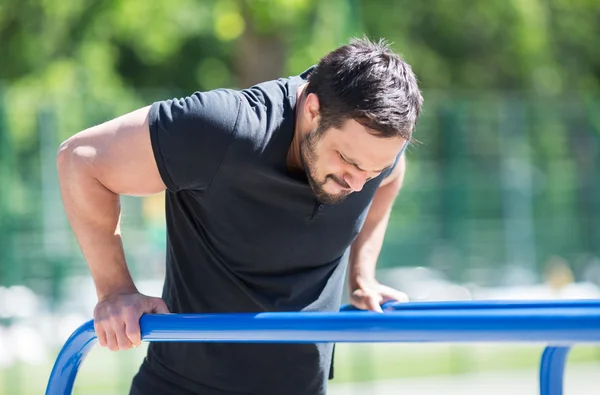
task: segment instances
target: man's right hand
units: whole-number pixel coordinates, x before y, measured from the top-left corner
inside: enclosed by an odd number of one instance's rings
[[[139,321],[142,314],[147,313],[168,314],[169,311],[164,301],[159,298],[147,296],[136,292],[137,293],[117,294],[113,294],[99,300],[94,310],[94,326],[99,342],[102,347],[108,347],[111,351],[124,350],[141,345],[141,333]]]

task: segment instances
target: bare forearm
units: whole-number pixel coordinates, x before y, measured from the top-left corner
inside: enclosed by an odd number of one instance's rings
[[[377,261],[382,247],[394,201],[401,187],[403,181],[405,168],[404,158],[398,166],[397,172],[392,180],[378,189],[375,195],[363,227],[351,247],[349,266],[349,287],[356,288],[375,280],[375,274]]]
[[[62,147],[58,159],[58,168],[61,192],[65,211],[76,238],[89,267],[96,286],[97,294],[100,299],[112,293],[136,291],[126,264],[120,232],[119,222],[120,218],[120,205],[119,196],[108,189],[91,174],[92,166],[85,156],[72,147]]]
[[[354,242],[351,247],[349,266],[349,279],[351,287],[361,286],[361,282],[369,282],[375,279],[376,264],[382,247],[391,212],[390,198],[393,202],[392,191],[386,191],[380,190],[374,200],[364,225],[361,231]],[[384,188],[389,189],[390,185],[386,185]],[[393,192],[393,196],[397,195]]]

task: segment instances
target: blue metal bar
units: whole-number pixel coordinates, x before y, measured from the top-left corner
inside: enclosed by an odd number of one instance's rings
[[[296,343],[333,342],[534,342],[565,346],[584,342],[600,343],[600,302],[576,302],[551,302],[547,303],[531,302],[452,302],[388,304],[384,305],[384,313],[353,311],[348,305],[338,313],[277,313],[144,315],[140,320],[143,341],[251,342],[272,343],[292,342]],[[78,367],[96,340],[92,320],[74,332],[61,351],[51,374],[46,394],[58,395],[71,394]],[[559,373],[561,364],[553,363],[555,353],[547,356],[543,361],[551,373],[541,373],[540,380],[549,380]],[[546,382],[546,388],[551,385],[557,385],[557,381]],[[553,391],[552,395],[562,394]]]
[[[436,302],[403,303],[399,302],[387,302],[382,305],[383,310],[389,311],[394,310],[430,310],[483,309],[519,309],[526,308],[545,309],[581,307],[600,307],[600,300],[592,299],[587,300],[545,300],[541,301],[523,300],[488,300],[466,301]],[[353,305],[346,305],[341,308],[341,311],[358,311]]]
[[[563,346],[565,347],[547,347],[543,353],[540,366],[540,395],[563,395],[563,381],[565,366],[570,347]]]
[[[383,314],[368,312],[318,313],[292,313],[161,315],[146,315],[141,319],[143,339],[149,341],[253,342],[414,342],[534,342],[547,343],[600,342],[600,308],[575,308],[538,309],[533,308],[485,310],[481,309],[433,310],[411,310],[387,312]]]
[[[97,339],[94,329],[93,321],[90,321],[77,328],[65,343],[56,360],[49,379],[46,391],[46,395],[68,395],[72,394],[73,385],[81,363],[95,344]]]

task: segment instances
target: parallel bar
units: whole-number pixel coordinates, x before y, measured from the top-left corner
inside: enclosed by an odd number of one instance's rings
[[[385,304],[383,314],[353,310],[347,305],[338,313],[271,313],[245,314],[143,315],[140,321],[143,341],[249,342],[271,343],[294,342],[310,343],[319,342],[537,342],[565,346],[587,342],[600,343],[600,302],[590,301],[548,302],[502,302],[451,302],[427,303]],[[46,395],[71,395],[78,367],[96,341],[92,320],[76,330],[65,344],[56,361],[49,380]],[[562,391],[562,371],[564,364],[563,354],[549,351],[544,357],[540,377],[542,390],[552,387],[552,391],[542,395],[560,395]]]
[[[97,341],[97,337],[94,330],[93,321],[90,321],[77,328],[65,343],[58,356],[51,372],[46,391],[46,395],[71,395],[73,388],[75,379],[80,365]]]
[[[547,347],[544,351],[540,366],[540,395],[563,395],[563,381],[565,366],[570,347]]]
[[[263,342],[276,343],[299,342],[308,343],[321,342],[533,342],[560,344],[600,342],[600,307],[577,307],[548,309],[522,308],[435,310],[408,310],[387,312],[383,314],[368,312],[314,313],[208,314],[182,315],[146,315],[141,318],[143,340],[150,341],[248,342]]]
[[[446,310],[469,309],[512,309],[535,308],[536,310],[545,309],[583,307],[600,307],[600,300],[594,299],[588,299],[586,300],[489,300],[463,301],[437,302],[425,302],[411,303],[389,302],[382,305],[383,309],[387,311],[397,310],[401,311],[410,310]],[[353,305],[344,305],[340,311],[358,311]]]

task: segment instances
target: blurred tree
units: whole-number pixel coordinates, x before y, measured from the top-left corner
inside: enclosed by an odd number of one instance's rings
[[[0,185],[12,185],[12,176],[14,165],[12,158],[10,139],[7,125],[5,119],[3,93],[0,89]],[[12,284],[14,280],[11,276],[11,272],[10,268],[12,255],[11,252],[10,239],[6,237],[0,237],[0,285]],[[4,193],[0,194],[0,235],[10,234],[12,222],[12,198],[11,193]]]
[[[26,0],[0,2],[0,81],[5,81],[6,122],[12,138],[12,151],[16,166],[11,188],[15,198],[12,207],[20,226],[35,227],[41,208],[37,191],[41,185],[39,111],[43,106],[54,113],[55,137],[43,140],[52,145],[80,130],[156,100],[219,87],[245,87],[262,80],[302,72],[328,51],[348,41],[351,36],[385,37],[412,64],[426,93],[425,113],[419,126],[428,133],[417,133],[425,148],[411,161],[413,170],[408,181],[420,187],[403,191],[401,216],[393,216],[394,253],[409,250],[416,264],[424,264],[437,246],[451,246],[458,262],[468,266],[465,256],[486,254],[491,261],[501,261],[499,220],[504,214],[499,183],[500,157],[519,159],[522,149],[499,151],[499,131],[509,113],[499,111],[503,102],[522,103],[522,128],[529,134],[518,142],[529,146],[535,186],[533,198],[537,240],[564,257],[581,247],[579,236],[586,235],[585,245],[599,253],[600,230],[591,220],[583,221],[586,214],[600,211],[599,194],[596,184],[599,155],[595,147],[600,126],[597,97],[600,92],[600,48],[594,39],[600,35],[600,3],[596,0],[455,0],[451,1],[369,0],[181,0],[176,3],[166,0]],[[579,229],[565,237],[564,229]]]

